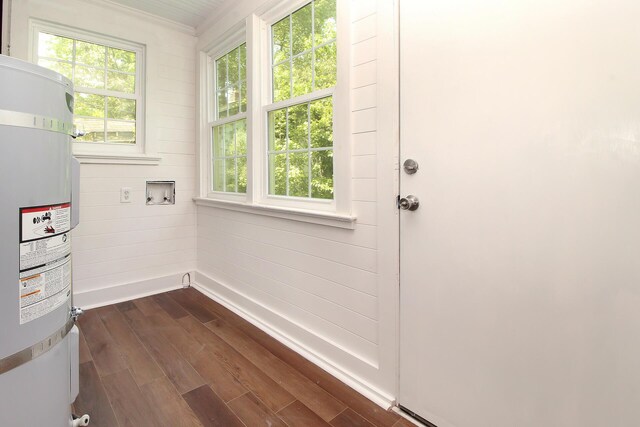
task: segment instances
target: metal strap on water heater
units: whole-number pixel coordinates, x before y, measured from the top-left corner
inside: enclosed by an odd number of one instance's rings
[[[0,125],[23,127],[62,133],[74,137],[78,136],[75,127],[72,123],[65,122],[60,120],[38,115],[8,110],[0,110]]]
[[[64,326],[59,329],[53,334],[41,341],[23,350],[13,354],[0,360],[0,375],[4,373],[20,366],[44,354],[64,339],[73,327],[75,323],[73,319],[69,319]]]

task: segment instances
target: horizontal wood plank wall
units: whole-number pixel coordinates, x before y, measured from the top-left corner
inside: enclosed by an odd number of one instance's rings
[[[209,207],[199,206],[197,214],[198,283],[215,297],[221,297],[237,308],[277,331],[322,360],[351,376],[393,395],[393,371],[381,374],[379,367],[380,353],[379,245],[384,244],[378,224],[379,193],[378,188],[378,79],[377,1],[373,0],[347,1],[351,8],[350,91],[351,133],[351,181],[352,211],[358,220],[354,231]],[[204,46],[211,42],[206,35],[200,37],[199,45]]]
[[[196,184],[195,143],[195,103],[196,37],[163,24],[134,14],[117,6],[77,0],[27,0],[14,3],[12,30],[12,55],[28,60],[28,18],[36,18],[137,42],[146,46],[146,144],[162,159],[159,166],[87,164],[81,165],[80,200],[80,224],[73,233],[74,289],[82,303],[82,295],[94,291],[108,298],[107,288],[185,273],[195,269],[195,207],[192,201]],[[147,180],[176,180],[176,204],[172,206],[145,206],[145,188]],[[131,187],[132,203],[120,203],[120,187]],[[132,285],[132,295],[137,291]]]

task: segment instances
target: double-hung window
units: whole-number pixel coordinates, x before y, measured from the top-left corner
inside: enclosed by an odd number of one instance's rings
[[[250,16],[241,32],[247,35],[247,43],[237,42],[239,29],[217,41],[215,51],[209,51],[209,115],[207,135],[211,138],[207,143],[209,150],[208,198],[201,203],[309,221],[316,217],[319,223],[351,223],[354,219],[349,215],[348,194],[348,119],[345,113],[349,105],[338,77],[338,16],[336,0],[283,1],[263,14]],[[228,201],[242,203],[240,207]]]
[[[33,59],[40,65],[63,74],[73,82],[75,91],[74,108],[74,124],[84,135],[75,140],[74,151],[86,152],[137,153],[144,153],[142,138],[144,132],[143,117],[143,47],[137,44],[125,42],[107,37],[42,23],[38,23],[34,28],[33,36],[34,40]]]
[[[312,199],[334,199],[333,90],[337,82],[336,0],[314,0],[288,15],[271,26],[270,52],[271,62],[269,69],[271,85],[270,104],[266,106],[268,143],[268,195]]]
[[[247,95],[246,72],[246,44],[244,43],[214,59],[213,73],[214,89],[213,98],[214,102],[213,119],[210,124],[212,137],[211,146],[211,190],[216,193],[246,193],[247,189]]]

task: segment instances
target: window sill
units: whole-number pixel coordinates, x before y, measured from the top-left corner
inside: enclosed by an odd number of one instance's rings
[[[193,199],[196,205],[210,207],[225,209],[253,214],[287,219],[291,220],[347,229],[355,229],[356,217],[349,215],[342,215],[333,213],[304,210],[270,206],[251,204],[229,201],[218,200],[206,198],[197,197]]]
[[[115,164],[119,165],[123,164],[138,165],[158,165],[162,158],[145,154],[111,154],[89,153],[73,153],[74,157],[82,164]]]

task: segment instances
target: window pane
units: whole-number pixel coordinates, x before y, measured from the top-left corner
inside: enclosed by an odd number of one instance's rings
[[[107,97],[107,103],[108,117],[110,118],[128,120],[136,120],[136,101],[134,100],[114,97]]]
[[[228,66],[228,77],[227,79],[230,84],[237,84],[239,80],[239,68],[238,64],[239,56],[239,50],[240,49],[236,48],[226,55],[228,59],[227,58]]]
[[[73,75],[72,74],[72,65],[69,63],[55,61],[43,59],[38,59],[38,65],[42,66],[49,69],[57,72],[72,80]]]
[[[130,51],[112,48],[108,48],[107,57],[107,66],[109,69],[119,71],[131,73],[136,73],[136,53]]]
[[[228,90],[224,89],[220,91],[219,90],[216,97],[217,101],[217,117],[220,118],[227,117],[228,113],[227,91]]]
[[[273,195],[286,195],[286,177],[287,179],[286,170],[286,154],[269,154],[269,170],[270,178],[269,193]]]
[[[74,119],[74,123],[78,130],[84,132],[85,135],[76,139],[77,142],[105,142],[105,135],[104,128],[105,124],[103,119],[98,119],[75,117]]]
[[[247,157],[237,157],[237,172],[238,188],[237,193],[246,193],[247,185]]]
[[[225,55],[216,61],[216,65],[217,89],[221,89],[226,86],[227,78],[227,56]]]
[[[235,158],[225,159],[225,175],[226,179],[225,192],[236,192],[236,173]]]
[[[135,77],[136,76],[117,72],[109,71],[107,74],[107,89],[122,92],[134,94],[135,92]]]
[[[295,55],[312,48],[312,5],[308,3],[308,5],[300,9],[292,14],[292,55]]]
[[[273,65],[287,59],[290,55],[290,20],[288,16],[272,26],[272,35]]]
[[[39,33],[38,46],[38,54],[40,57],[44,57],[62,60],[71,61],[73,60],[73,40],[68,38],[56,36],[44,33]]]
[[[282,151],[286,149],[286,108],[269,112],[269,151]]]
[[[312,92],[312,53],[310,52],[293,59],[293,96],[297,96],[306,94]]]
[[[235,148],[234,127],[234,123],[229,123],[224,125],[223,126],[223,134],[225,150],[225,156],[235,156]]]
[[[290,62],[286,62],[273,68],[273,98],[274,102],[291,98],[290,75]]]
[[[300,197],[309,197],[309,155],[307,151],[302,153],[289,153],[289,196]]]
[[[99,69],[86,67],[82,66],[75,66],[75,76],[74,83],[76,87],[97,88],[104,89],[104,71]]]
[[[105,97],[98,95],[75,92],[75,100],[74,111],[77,116],[85,116],[99,118],[103,118],[105,110]],[[102,121],[102,127],[104,127],[104,123]]]
[[[242,112],[246,112],[247,110],[247,87],[245,82],[241,82],[240,93],[240,111]]]
[[[246,123],[245,119],[235,122],[236,130],[235,128],[236,136],[236,151],[238,156],[247,155],[247,144]]]
[[[224,159],[215,159],[213,165],[213,191],[224,191],[224,178],[225,174],[224,167],[225,163]]]
[[[223,126],[217,126],[213,128],[213,157],[224,157],[224,147],[223,130]]]
[[[314,3],[315,11],[314,9],[315,41],[316,46],[336,38],[337,29],[336,20],[336,0],[316,0]]]
[[[105,64],[105,60],[106,48],[103,46],[91,43],[80,41],[76,41],[76,62],[82,64],[89,65],[97,67],[104,68]]]
[[[333,199],[333,150],[325,150],[321,151],[316,151],[312,152],[312,166],[311,197],[325,199]]]
[[[336,66],[337,68],[337,55],[336,44],[334,42],[317,49],[315,53],[315,90],[323,89],[335,86],[337,73]]]
[[[242,44],[239,48],[240,55],[239,72],[239,78],[241,82],[245,82],[246,80],[246,44]]]
[[[311,116],[311,147],[314,148],[333,147],[333,121],[332,98],[328,97],[311,102],[310,110]]]
[[[288,115],[288,129],[289,143],[288,150],[306,149],[308,145],[308,140],[309,136],[308,131],[308,104],[301,104],[289,108]]]
[[[122,121],[108,120],[107,125],[107,142],[113,143],[134,144],[136,140],[135,131],[135,122],[128,122]]]
[[[228,112],[229,116],[235,115],[239,112],[240,100],[239,88],[236,83],[227,88]]]

